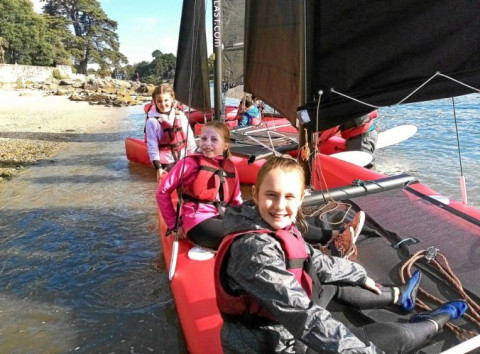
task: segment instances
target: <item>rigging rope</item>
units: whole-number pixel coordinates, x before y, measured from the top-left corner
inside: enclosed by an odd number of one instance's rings
[[[463,174],[463,170],[461,156],[460,143],[458,129],[456,112],[454,99],[452,96],[452,104],[454,116],[455,128],[456,133],[457,145],[459,158],[460,170],[462,176]]]
[[[446,78],[456,83],[466,87],[480,94],[480,89],[473,87],[469,85],[442,73],[437,72],[429,78],[410,93],[400,101],[391,105],[391,106],[395,106],[403,103],[436,77],[439,76]],[[369,107],[377,109],[386,107],[384,106],[377,106],[360,100],[335,90],[334,88],[331,88],[330,91],[339,95],[346,98]],[[320,102],[320,96],[319,99]]]
[[[452,270],[446,257],[433,247],[429,247],[428,249],[419,251],[410,257],[402,266],[399,270],[401,281],[404,285],[412,275],[412,268],[415,263],[423,259],[443,275],[452,289],[456,291],[468,304],[468,311],[464,314],[463,318],[467,319],[480,329],[480,307],[465,291],[459,279]],[[449,322],[446,325],[454,334],[462,338],[467,339],[478,335],[478,333],[460,328],[459,326]],[[445,302],[419,287],[418,292],[432,302],[440,305]],[[431,308],[417,297],[415,305],[426,311],[431,311]]]
[[[299,152],[299,156],[303,161],[307,161],[311,177],[316,176],[320,190],[324,200],[324,205],[319,208],[315,206],[312,211],[308,212],[309,208],[302,209],[304,216],[309,217],[318,216],[320,220],[331,225],[340,225],[344,222],[349,211],[352,207],[352,204],[337,201],[331,197],[321,165],[321,159],[317,157],[319,153],[318,146],[319,148],[319,133],[314,134],[313,140],[314,142],[313,156],[312,161],[318,161],[318,167],[316,163],[310,164],[311,151],[308,142],[307,130],[305,128],[305,145],[300,148]],[[341,218],[336,222],[330,221],[334,218],[328,218],[327,215],[334,212],[342,206],[346,208]],[[320,104],[320,98],[324,91],[319,90],[319,97],[316,114],[316,131],[318,131]],[[326,197],[322,186],[325,186],[326,193],[328,196],[328,202]]]
[[[442,73],[437,72],[426,80],[406,96],[398,102],[390,106],[399,105],[403,103],[421,89],[425,86],[437,76],[446,78],[458,84],[480,93],[480,89],[476,88]],[[323,195],[323,190],[322,185],[324,185],[327,192],[329,191],[322,171],[320,159],[318,159],[318,166],[314,163],[314,174],[310,174],[316,178]],[[330,91],[348,99],[375,109],[384,108],[384,106],[378,106],[360,100],[331,88]],[[463,178],[463,170],[460,149],[460,142],[458,134],[458,130],[455,107],[454,102],[452,97],[454,117],[457,136],[457,143],[459,155],[460,169],[461,175]],[[318,128],[320,111],[320,104],[323,91],[320,90],[319,93],[316,114],[316,131],[318,132]],[[316,132],[315,138],[314,161],[318,153],[318,134]],[[466,204],[466,192],[463,179],[462,194],[464,200],[464,204]],[[329,202],[336,202],[332,198]],[[327,203],[325,196],[324,197],[324,202]],[[305,149],[309,147],[306,145]]]

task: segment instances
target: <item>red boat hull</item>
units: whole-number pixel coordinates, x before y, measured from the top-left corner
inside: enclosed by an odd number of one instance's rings
[[[220,332],[223,321],[217,307],[213,273],[215,258],[204,261],[189,260],[188,252],[193,246],[188,240],[179,240],[177,261],[174,276],[171,282],[171,287],[181,325],[189,353],[223,353],[220,338]],[[160,212],[158,210],[159,220],[160,240],[167,269],[169,272],[173,245],[173,236],[167,237],[165,233],[167,228]],[[175,206],[177,202],[176,193],[172,198]]]
[[[214,284],[213,272],[215,257],[205,261],[199,261],[191,260],[188,256],[188,251],[194,246],[188,241],[180,240],[175,274],[171,283],[172,292],[176,305],[180,321],[187,344],[190,353],[222,353],[220,334],[222,325],[222,319],[217,308]],[[331,189],[348,185],[352,185],[353,181],[358,179],[366,181],[384,178],[385,176],[378,173],[334,158],[326,155],[319,155],[314,165],[321,169],[322,178],[314,181],[315,188]],[[165,233],[167,227],[159,211],[160,238],[167,267],[169,271],[173,245],[173,237],[166,237]],[[260,167],[266,160],[260,160],[252,165],[246,165],[246,159],[233,158],[240,172],[248,176],[248,181],[254,183]],[[480,220],[480,211],[451,200],[449,206],[475,218]],[[409,187],[427,195],[437,195],[434,191],[420,183],[414,183]],[[176,194],[172,198],[176,206]],[[314,176],[318,173],[313,171]]]

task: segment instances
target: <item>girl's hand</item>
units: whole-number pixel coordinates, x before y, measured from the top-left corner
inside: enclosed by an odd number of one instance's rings
[[[363,286],[365,288],[379,295],[381,294],[381,291],[379,287],[373,279],[367,276],[367,278],[364,283]]]
[[[187,238],[183,228],[182,226],[179,226],[177,230],[171,229],[168,228],[166,231],[166,236],[175,236],[179,239],[185,239]]]
[[[162,178],[163,174],[166,174],[167,172],[161,168],[157,170],[157,182]]]
[[[183,226],[179,226],[176,234],[177,234],[178,239],[185,239],[187,238],[183,228]]]

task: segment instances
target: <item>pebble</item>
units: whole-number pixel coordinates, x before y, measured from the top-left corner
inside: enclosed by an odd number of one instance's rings
[[[62,142],[38,140],[18,139],[0,139],[0,183],[11,179],[20,172],[22,168],[27,167],[33,164],[37,161],[54,155],[57,150],[66,143]]]

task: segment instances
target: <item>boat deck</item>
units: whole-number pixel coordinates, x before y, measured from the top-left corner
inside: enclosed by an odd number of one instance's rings
[[[458,213],[452,213],[447,206],[431,198],[425,197],[406,187],[354,198],[348,201],[356,210],[364,210],[367,215],[366,225],[357,242],[358,250],[358,262],[366,268],[369,275],[379,283],[386,285],[400,284],[400,272],[403,265],[411,256],[432,246],[445,256],[453,272],[460,280],[467,294],[478,304],[480,303],[480,285],[478,281],[480,277],[480,227],[477,219]],[[351,326],[360,326],[373,321],[408,321],[411,315],[406,315],[394,309],[356,310],[347,309],[339,304],[332,304],[330,309],[336,318]],[[421,288],[444,302],[462,297],[441,273],[423,259],[414,265],[423,271]],[[434,337],[433,341],[422,349],[419,353],[438,353],[464,341],[456,338],[450,330],[445,329]],[[454,322],[464,330],[480,333],[480,328],[470,321],[461,319]],[[432,308],[438,307],[435,303],[428,300],[423,294],[418,297]],[[412,238],[416,243],[405,241],[398,247],[393,247],[401,241]],[[328,227],[324,221],[318,221]],[[417,306],[416,311],[423,312]],[[439,255],[434,260],[441,260]]]

